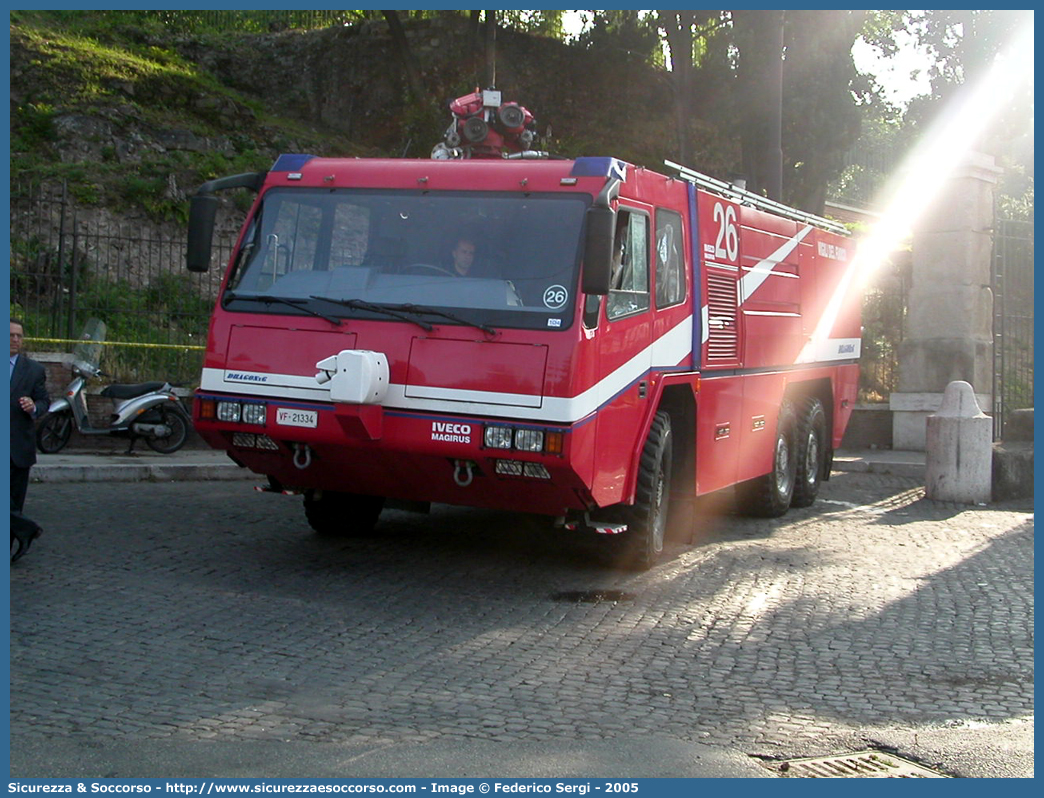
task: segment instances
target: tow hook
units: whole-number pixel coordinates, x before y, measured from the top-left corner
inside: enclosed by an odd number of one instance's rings
[[[293,462],[296,468],[300,470],[306,469],[310,466],[312,458],[312,451],[307,444],[298,443],[294,443],[294,449]]]
[[[472,483],[474,476],[473,470],[476,464],[472,461],[458,460],[454,460],[454,473],[453,477],[456,484],[461,487],[467,487]]]
[[[574,515],[555,518],[554,527],[572,531],[592,532],[603,535],[614,535],[626,533],[629,527],[625,524],[597,521],[591,518],[589,513],[585,511],[581,517]]]

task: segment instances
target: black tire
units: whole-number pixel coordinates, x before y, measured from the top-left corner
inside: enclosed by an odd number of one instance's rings
[[[74,426],[73,416],[70,410],[64,410],[51,414],[47,414],[41,421],[36,430],[36,441],[39,451],[48,454],[55,454],[62,450],[67,444],[71,438]]]
[[[631,569],[644,571],[654,566],[662,554],[668,521],[673,447],[670,416],[664,412],[658,412],[654,419],[640,459],[635,504],[623,509],[621,514],[628,527],[620,541],[624,548],[624,564]]]
[[[794,489],[790,504],[791,507],[807,507],[813,504],[818,494],[826,465],[827,444],[826,439],[826,415],[823,405],[818,398],[812,397],[805,402],[804,411],[797,423],[796,469]]]
[[[794,490],[796,471],[796,418],[790,401],[784,401],[780,408],[776,428],[776,435],[770,472],[744,484],[739,492],[740,500],[739,510],[745,514],[768,518],[781,517],[789,509]]]
[[[379,497],[330,491],[310,490],[305,493],[304,506],[306,517],[310,526],[320,535],[347,537],[365,535],[372,531],[378,520],[384,505],[384,497]]]
[[[146,437],[146,444],[155,451],[162,454],[170,454],[180,449],[187,442],[188,432],[188,424],[183,416],[178,412],[168,407],[159,407],[157,411],[160,417],[160,423],[168,427],[170,433],[164,437]]]

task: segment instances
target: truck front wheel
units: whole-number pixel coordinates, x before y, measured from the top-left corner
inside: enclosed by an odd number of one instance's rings
[[[305,493],[304,504],[306,517],[310,525],[318,534],[326,536],[351,536],[364,535],[374,529],[384,505],[384,498],[372,496],[321,490],[310,490]]]
[[[670,416],[664,412],[658,412],[654,419],[640,459],[635,503],[623,512],[629,528],[620,541],[625,548],[626,565],[637,570],[647,570],[654,565],[662,553],[668,517],[672,466],[672,437]]]

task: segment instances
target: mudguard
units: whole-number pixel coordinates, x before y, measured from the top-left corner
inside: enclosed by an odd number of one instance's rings
[[[70,404],[67,398],[63,397],[53,400],[50,405],[47,412],[53,414],[65,410],[70,410],[71,408]]]

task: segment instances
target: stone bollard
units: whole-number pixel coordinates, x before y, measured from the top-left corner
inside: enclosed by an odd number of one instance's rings
[[[954,381],[947,385],[939,412],[927,418],[926,441],[926,495],[929,499],[970,504],[988,503],[991,499],[992,467],[992,419],[983,413],[978,404],[971,385],[964,381]]]

